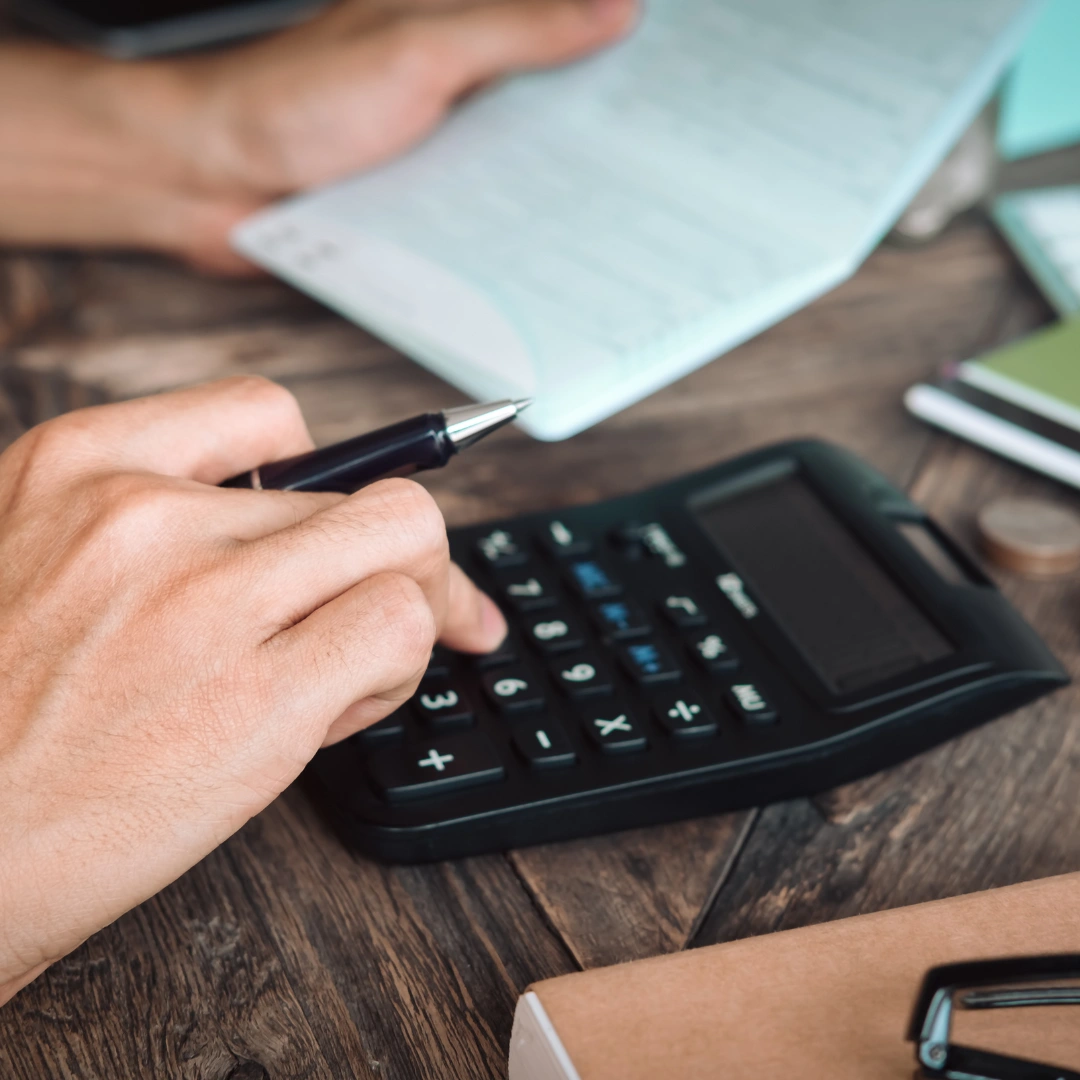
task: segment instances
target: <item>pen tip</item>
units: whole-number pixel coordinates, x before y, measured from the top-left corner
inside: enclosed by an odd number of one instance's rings
[[[523,398],[512,401],[518,413],[522,412],[533,403],[533,398]]]

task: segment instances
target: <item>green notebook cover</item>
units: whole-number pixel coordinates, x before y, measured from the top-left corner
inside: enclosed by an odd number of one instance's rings
[[[1080,317],[1074,317],[960,366],[959,377],[965,382],[1038,414],[1080,431]]]

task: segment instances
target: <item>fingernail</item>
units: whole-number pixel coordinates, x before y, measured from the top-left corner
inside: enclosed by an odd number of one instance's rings
[[[507,624],[499,608],[486,594],[481,594],[482,600],[481,621],[485,639],[491,641],[493,649],[501,644],[508,632]]]

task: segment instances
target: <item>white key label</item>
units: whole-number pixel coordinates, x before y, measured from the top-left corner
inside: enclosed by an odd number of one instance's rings
[[[503,530],[496,530],[479,541],[479,545],[484,556],[490,561],[494,562],[501,556],[515,553],[517,549],[510,534]]]
[[[562,522],[556,520],[549,523],[549,531],[552,538],[555,543],[564,547],[570,545],[573,541],[573,534]]]
[[[505,698],[513,697],[520,692],[528,688],[528,683],[524,680],[513,678],[503,678],[494,683],[493,690],[497,696]]]
[[[547,622],[543,622],[536,624],[533,630],[533,634],[538,640],[545,641],[556,639],[566,635],[569,630],[568,624],[561,620],[555,620]]]
[[[457,693],[451,690],[444,693],[435,695],[425,694],[421,695],[420,702],[423,708],[430,711],[437,711],[457,706],[459,702],[459,697]]]
[[[538,597],[542,595],[544,590],[542,584],[535,578],[530,578],[527,582],[510,584],[507,588],[507,594],[514,597]]]
[[[446,765],[454,761],[454,756],[449,754],[441,755],[434,748],[429,751],[427,756],[418,761],[419,767],[432,767],[439,772],[445,771]]]
[[[673,719],[682,719],[683,721],[690,722],[701,712],[701,707],[694,703],[689,703],[679,698],[668,711],[668,715]]]
[[[606,737],[614,731],[630,732],[631,728],[626,714],[622,714],[612,719],[595,719],[594,723],[601,737]]]
[[[665,601],[666,608],[673,610],[682,610],[689,616],[693,617],[699,615],[699,608],[692,598],[684,596],[668,596]]]
[[[561,677],[569,681],[578,683],[592,680],[596,675],[596,669],[591,665],[587,663],[580,663],[575,665],[571,668],[560,672]]]
[[[727,650],[723,640],[717,635],[709,635],[697,642],[697,649],[702,658],[706,660],[713,660],[723,655]]]
[[[753,619],[758,613],[758,607],[747,594],[742,579],[736,573],[725,573],[716,578],[717,585],[743,617],[747,619]]]
[[[738,684],[731,687],[732,692],[743,709],[748,712],[758,712],[767,708],[766,703],[756,688],[751,684]]]

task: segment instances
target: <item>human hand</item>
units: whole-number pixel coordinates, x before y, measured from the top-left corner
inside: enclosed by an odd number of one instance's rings
[[[384,480],[351,496],[225,489],[209,486],[256,465],[312,448],[292,395],[264,380],[241,378],[167,395],[68,414],[31,430],[0,456],[0,865],[0,1003],[91,934],[175,879],[270,802],[320,748],[384,717],[414,691],[437,637],[452,648],[482,652],[496,647],[507,629],[496,607],[449,561],[444,523],[428,493],[408,480]]]
[[[236,222],[271,199],[381,163],[425,136],[463,93],[510,72],[558,64],[591,52],[628,32],[634,17],[634,0],[345,0],[312,21],[278,35],[217,53],[134,64],[109,61],[64,50],[23,46],[0,47],[0,99],[23,102],[21,109],[0,111],[0,242],[153,248],[220,271],[251,270],[228,246],[228,232]]]

